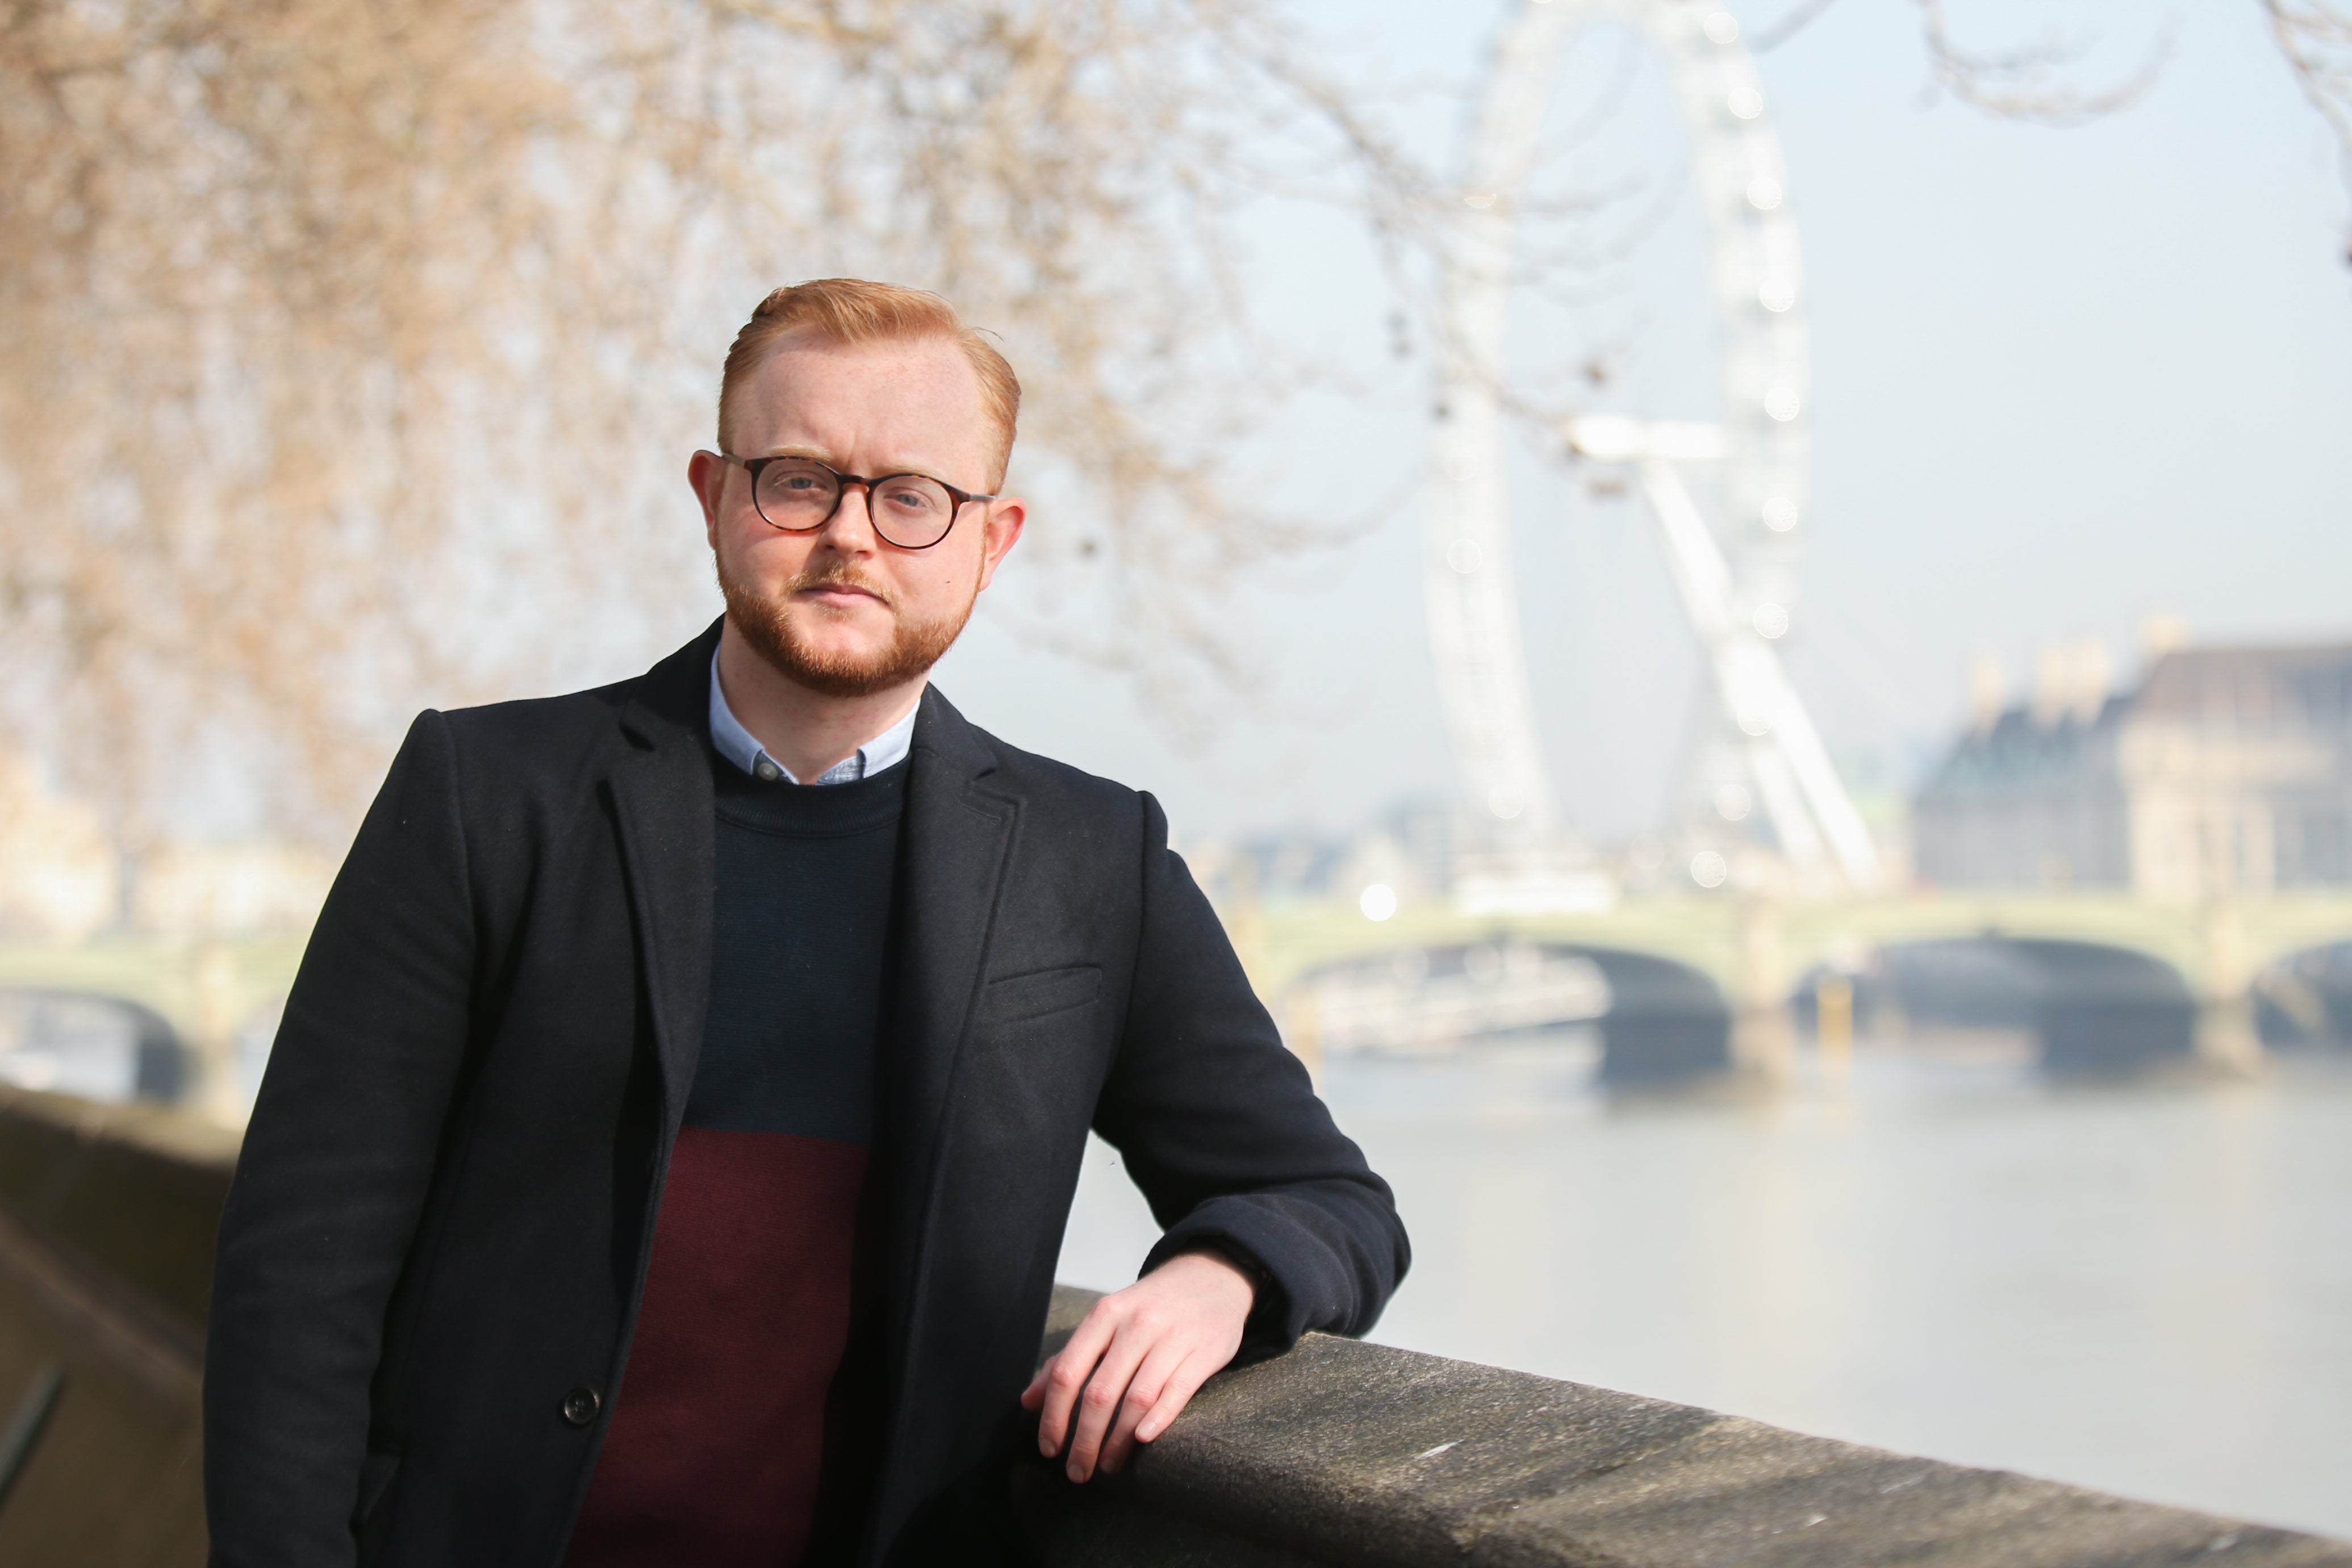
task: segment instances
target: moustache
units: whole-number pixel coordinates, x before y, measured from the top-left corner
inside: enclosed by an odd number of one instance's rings
[[[896,610],[897,597],[881,584],[863,577],[841,565],[822,570],[799,573],[785,586],[787,595],[834,589],[845,589],[866,593],[874,597],[887,608]]]

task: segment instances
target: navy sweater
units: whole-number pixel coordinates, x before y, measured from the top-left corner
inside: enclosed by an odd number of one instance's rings
[[[855,1539],[871,1473],[877,1399],[861,1218],[874,1115],[875,1079],[905,777],[903,765],[855,783],[817,787],[760,782],[716,758],[716,903],[709,1010],[693,1085],[664,1190],[642,1307],[621,1392],[567,1560],[570,1568],[690,1563],[708,1568],[831,1559]]]

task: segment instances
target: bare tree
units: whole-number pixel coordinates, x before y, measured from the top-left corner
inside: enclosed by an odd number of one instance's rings
[[[746,307],[777,280],[854,272],[936,287],[1003,337],[1024,373],[1024,480],[1058,497],[1033,553],[1083,569],[1108,592],[1111,612],[1049,633],[1181,687],[1190,674],[1240,686],[1244,655],[1217,613],[1225,583],[1315,528],[1247,505],[1223,454],[1282,382],[1232,277],[1234,204],[1278,174],[1258,153],[1276,142],[1383,177],[1336,93],[1302,77],[1282,33],[1243,0],[7,0],[0,5],[0,711],[11,738],[52,756],[133,849],[155,836],[191,784],[240,758],[277,826],[338,835],[411,707],[558,683],[585,650],[643,650],[673,635],[708,571],[669,493],[687,450],[709,438],[714,364]]]
[[[1965,103],[1997,117],[2058,126],[2083,124],[2110,115],[2139,100],[2154,84],[2170,50],[2169,28],[2159,31],[2141,66],[2116,83],[2091,90],[2067,79],[2067,70],[2080,46],[2063,37],[2047,38],[2022,47],[1990,51],[1960,46],[1951,31],[1942,0],[1916,0],[1928,59],[1937,85]]]
[[[1994,49],[1961,45],[1952,29],[1943,0],[1910,0],[1919,16],[1922,37],[1934,85],[1963,102],[1996,117],[2054,125],[2079,124],[2103,117],[2136,103],[2154,83],[2170,49],[2169,27],[2159,30],[2142,65],[2118,81],[2090,90],[2067,78],[2083,51],[2082,41],[2061,35],[2046,35],[2031,43]],[[1822,18],[1838,0],[1796,0],[1780,16],[1756,33],[1751,47],[1759,54],[1780,47]]]
[[[2325,119],[2337,138],[2347,186],[2352,188],[2352,12],[2329,0],[2262,0],[2282,54],[2295,75],[2307,99]],[[2346,261],[2352,265],[2352,238],[2347,239]]]
[[[2171,47],[2169,25],[2160,27],[2142,65],[2116,83],[2090,90],[2069,79],[2067,70],[2080,52],[2078,40],[2047,37],[2030,45],[1990,51],[1958,44],[1940,0],[1911,0],[1920,15],[1923,39],[1935,84],[1967,104],[1997,117],[2055,125],[2078,124],[2113,113],[2137,101],[2155,82]],[[2347,186],[2352,188],[2352,14],[2336,0],[2258,0],[2284,58],[2310,102],[2328,124],[2342,148]],[[1763,52],[1786,42],[1828,12],[1838,0],[1795,0],[1780,16],[1756,35],[1754,47]],[[2347,242],[2346,260],[2352,264],[2352,242]]]

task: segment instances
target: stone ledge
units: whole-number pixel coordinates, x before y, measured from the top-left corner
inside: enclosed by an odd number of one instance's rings
[[[128,1305],[132,1304],[199,1354],[209,1297],[216,1228],[236,1160],[238,1134],[183,1114],[151,1105],[99,1105],[65,1096],[0,1088],[0,1213]]]
[[[1076,1488],[1042,1466],[1021,1478],[1018,1505],[1033,1548],[1051,1568],[1109,1568],[1115,1564],[1345,1564],[1381,1568],[1467,1563],[1491,1568],[1776,1568],[1826,1564],[1915,1564],[1928,1568],[2147,1568],[2195,1563],[2226,1568],[2352,1568],[2352,1544],[1798,1434],[1711,1411],[1328,1336],[1311,1335],[1286,1357],[1219,1375],[1177,1424],[1123,1474]],[[1074,1328],[1093,1296],[1061,1288],[1048,1322],[1048,1353]]]

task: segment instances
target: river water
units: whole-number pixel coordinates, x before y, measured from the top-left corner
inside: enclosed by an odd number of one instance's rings
[[[2259,1082],[2094,1087],[2047,1084],[2015,1053],[1937,1056],[1864,1049],[1846,1072],[1809,1065],[1794,1087],[1771,1100],[1610,1102],[1591,1086],[1591,1050],[1574,1044],[1475,1048],[1440,1061],[1336,1061],[1323,1085],[1337,1117],[1394,1187],[1416,1251],[1412,1272],[1371,1339],[1735,1412],[1797,1429],[2352,1538],[2352,1058],[2281,1060]],[[1062,1279],[1103,1289],[1127,1282],[1156,1230],[1109,1148],[1093,1145],[1062,1259]]]

